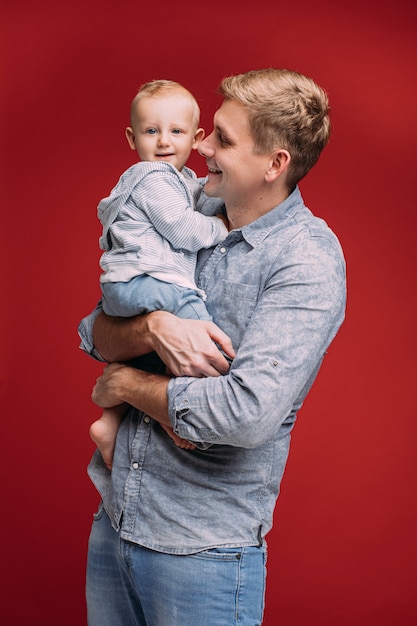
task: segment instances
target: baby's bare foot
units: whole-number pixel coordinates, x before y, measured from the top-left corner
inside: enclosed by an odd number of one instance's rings
[[[108,469],[111,470],[112,466],[115,444],[117,432],[120,420],[103,414],[101,418],[95,421],[90,427],[90,436],[91,438],[97,446]]]

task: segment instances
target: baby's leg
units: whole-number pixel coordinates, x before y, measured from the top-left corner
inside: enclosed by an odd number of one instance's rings
[[[122,404],[115,407],[104,409],[101,417],[90,426],[90,436],[98,448],[107,467],[111,470],[117,432],[122,418],[128,405]]]

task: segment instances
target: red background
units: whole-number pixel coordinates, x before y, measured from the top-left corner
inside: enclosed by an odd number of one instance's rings
[[[85,555],[91,517],[99,499],[85,473],[92,449],[87,426],[99,413],[90,400],[91,385],[102,368],[78,351],[77,323],[99,297],[97,203],[134,159],[124,138],[130,100],[141,83],[152,78],[170,77],[186,84],[200,100],[203,126],[210,132],[217,84],[224,75],[266,66],[287,67],[313,76],[330,94],[335,132],[318,165],[301,185],[306,204],[330,224],[342,241],[347,259],[349,286],[347,319],[301,412],[269,542],[269,571],[265,626],[409,626],[417,624],[416,575],[416,317],[416,226],[415,192],[416,146],[416,10],[411,0],[337,2],[326,0],[291,3],[213,0],[205,4],[195,1],[143,3],[132,0],[73,0],[69,3],[16,0],[1,8],[1,102],[2,328],[0,374],[2,396],[1,497],[1,622],[6,625],[81,626],[85,625],[84,584]],[[197,156],[190,163],[203,176],[204,162]]]

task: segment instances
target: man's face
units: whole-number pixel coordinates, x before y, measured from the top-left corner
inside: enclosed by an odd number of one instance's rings
[[[206,159],[208,170],[208,180],[204,188],[206,195],[221,197],[225,202],[227,208],[238,208],[243,211],[258,198],[265,183],[265,171],[270,157],[266,155],[256,155],[254,151],[255,145],[250,130],[247,111],[244,106],[234,100],[225,100],[215,114],[214,119],[214,131],[199,145],[199,151]]]
[[[194,111],[191,101],[180,94],[168,96],[144,97],[138,102],[132,135],[128,140],[130,144],[137,152],[142,161],[166,161],[181,171],[188,159],[192,149],[197,147]]]

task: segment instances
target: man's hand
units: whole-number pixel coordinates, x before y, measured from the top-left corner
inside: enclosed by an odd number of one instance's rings
[[[123,389],[126,383],[123,382],[125,374],[128,373],[128,367],[119,363],[115,363],[105,367],[101,376],[97,378],[96,383],[92,392],[92,399],[95,404],[102,408],[110,408],[118,405],[122,403]]]
[[[146,372],[118,363],[113,363],[104,368],[102,375],[98,377],[91,396],[94,403],[103,408],[113,407],[125,402],[146,413],[162,424],[171,427],[168,415],[167,388],[170,377]]]
[[[235,355],[230,338],[213,323],[209,321],[182,319],[166,312],[156,312],[147,316],[147,328],[152,346],[171,372],[176,376],[187,376],[200,377],[217,376],[228,373],[230,363],[219,350],[216,344],[232,359]]]
[[[96,318],[94,326],[94,344],[101,356],[109,362],[125,362],[155,350],[171,372],[177,376],[191,376],[198,377],[218,376],[229,371],[229,363],[215,344],[232,360],[235,355],[230,338],[212,322],[207,321],[183,319],[163,310],[129,318],[120,318],[110,317],[102,313]]]

